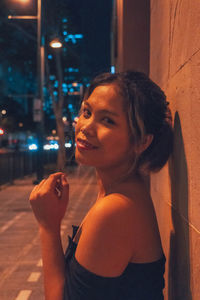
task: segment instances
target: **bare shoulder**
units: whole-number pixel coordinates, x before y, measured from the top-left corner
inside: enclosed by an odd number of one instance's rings
[[[82,232],[78,244],[75,256],[79,263],[88,270],[98,275],[109,277],[120,276],[130,261],[133,252],[131,239],[130,238],[133,225],[133,219],[134,205],[132,200],[123,195],[118,193],[114,193],[100,199],[91,210],[82,229]]]

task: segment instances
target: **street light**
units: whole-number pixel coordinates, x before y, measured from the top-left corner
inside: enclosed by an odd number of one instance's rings
[[[25,4],[31,1],[29,0],[12,0],[15,2],[21,2]]]
[[[55,39],[50,42],[50,46],[53,48],[61,48],[62,47],[62,43],[58,40],[60,39]]]
[[[4,109],[1,111],[2,115],[6,115],[7,111]]]
[[[43,178],[44,173],[43,160],[43,136],[44,132],[43,109],[43,88],[44,84],[45,68],[44,69],[45,64],[44,47],[45,42],[44,37],[42,33],[42,0],[37,0],[37,16],[8,16],[8,19],[36,19],[37,21],[37,62],[38,82],[37,97],[36,102],[37,100],[37,107],[39,107],[38,111],[37,112],[37,118],[34,119],[37,123],[38,146],[37,159],[37,180],[34,182],[36,183],[40,182]],[[24,3],[28,1],[29,0],[16,0]]]

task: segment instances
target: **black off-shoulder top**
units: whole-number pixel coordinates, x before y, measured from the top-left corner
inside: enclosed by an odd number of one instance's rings
[[[164,279],[165,264],[166,260],[164,254],[162,258],[154,262],[148,263],[129,263],[124,271],[120,276],[114,277],[105,277],[94,274],[79,264],[75,257],[75,253],[77,245],[73,240],[79,227],[73,225],[73,233],[71,238],[69,235],[69,243],[65,255],[65,283],[63,300],[164,300],[163,289],[165,284]]]

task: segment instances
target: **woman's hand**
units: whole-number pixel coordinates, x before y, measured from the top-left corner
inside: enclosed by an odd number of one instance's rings
[[[35,186],[30,195],[29,200],[36,218],[41,228],[44,228],[50,231],[56,231],[60,230],[60,225],[63,218],[65,214],[68,203],[69,197],[69,186],[66,178],[66,174],[60,172],[58,173],[51,174],[48,178],[41,181],[40,184]]]

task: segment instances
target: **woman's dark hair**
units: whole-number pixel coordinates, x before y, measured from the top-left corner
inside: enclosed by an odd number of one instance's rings
[[[116,85],[126,101],[126,112],[127,110],[129,124],[134,138],[134,142],[138,144],[142,143],[146,134],[153,134],[153,140],[147,149],[138,156],[134,166],[137,170],[146,173],[159,171],[166,163],[173,149],[173,133],[171,112],[169,108],[169,104],[166,100],[166,96],[159,86],[152,81],[148,76],[143,73],[136,71],[128,71],[126,72],[121,72],[112,74],[110,73],[104,73],[95,77],[86,91],[84,98],[88,98],[97,86],[109,84],[116,84]]]

